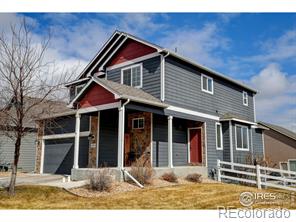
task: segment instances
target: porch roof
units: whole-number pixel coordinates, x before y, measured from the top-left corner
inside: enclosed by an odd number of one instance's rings
[[[87,91],[87,89],[92,85],[90,84],[95,83],[101,86],[110,92],[114,95],[116,99],[128,99],[132,101],[146,104],[159,107],[166,108],[169,106],[150,94],[147,93],[140,89],[125,85],[115,82],[93,76],[79,93],[71,102],[68,107],[73,107],[74,103],[78,101]]]
[[[224,115],[220,117],[220,121],[235,121],[251,125],[257,125],[257,123],[250,121],[244,118],[239,115],[231,113],[225,113]]]

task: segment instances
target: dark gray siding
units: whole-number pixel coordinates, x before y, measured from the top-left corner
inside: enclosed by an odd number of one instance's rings
[[[199,71],[181,63],[168,57],[165,64],[165,102],[178,106],[210,114],[217,115],[218,112],[221,115],[229,112],[241,116],[247,120],[254,121],[253,102],[251,92],[249,92],[249,106],[243,106],[242,93],[243,89],[222,79],[213,76],[214,82],[214,94],[212,95],[201,90],[201,75]]]
[[[181,120],[176,118],[174,119],[173,120],[173,166],[184,166],[188,165],[188,148],[187,131],[186,122],[183,120]]]
[[[252,129],[253,146],[253,152],[255,157],[262,157],[264,156],[263,141],[262,134],[262,130],[260,129]]]
[[[36,133],[31,132],[25,135],[22,139],[20,151],[20,157],[18,166],[21,172],[22,171],[29,172],[34,171],[35,167],[35,159],[36,147],[35,143],[36,137]],[[1,136],[2,132],[0,132],[0,163],[12,163],[14,156],[15,144],[15,140],[12,139],[4,135],[2,135]]]
[[[153,151],[152,149],[153,155],[153,166],[158,167],[163,167],[168,166],[168,133],[167,116],[153,115]]]
[[[231,161],[230,152],[230,136],[229,123],[228,121],[226,122],[222,122],[223,141],[223,160],[226,161],[230,162]]]
[[[50,120],[46,120],[45,135],[58,134],[71,133],[75,132],[75,128],[76,120],[75,115],[70,115],[72,116],[68,116],[58,117],[54,119]],[[87,131],[89,131],[89,115],[85,114],[83,115],[81,115],[80,126],[80,132]]]
[[[99,158],[98,166],[102,166],[115,167],[117,166],[117,160],[118,138],[118,110],[112,109],[114,110],[109,110],[101,111],[100,114],[100,119],[99,140]]]
[[[145,92],[149,93],[157,98],[160,98],[160,56],[158,56],[142,61],[143,69],[143,88],[142,88]],[[123,67],[108,71],[107,72],[107,79],[113,81],[120,83],[121,79],[121,69],[126,67]]]

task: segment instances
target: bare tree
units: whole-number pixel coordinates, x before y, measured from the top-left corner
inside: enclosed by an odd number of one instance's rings
[[[50,35],[46,36],[42,41],[36,41],[33,34],[31,25],[24,19],[18,25],[11,25],[10,31],[0,33],[0,104],[5,105],[0,111],[0,125],[7,136],[14,139],[15,150],[12,166],[11,178],[9,188],[9,194],[14,196],[18,164],[22,140],[27,132],[26,127],[27,122],[32,121],[32,112],[36,118],[46,112],[50,112],[50,108],[43,104],[54,99],[59,96],[65,82],[69,81],[70,76],[70,72],[62,71],[57,68],[52,61],[48,62],[45,56],[49,45]],[[26,99],[28,98],[36,98],[34,99]]]

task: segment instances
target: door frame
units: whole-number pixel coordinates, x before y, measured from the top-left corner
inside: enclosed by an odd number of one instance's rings
[[[198,126],[200,127],[191,127],[187,128],[187,155],[188,163],[190,163],[190,130],[199,129],[200,129],[202,133],[202,126]],[[203,148],[202,145],[202,141],[201,142],[201,148]],[[201,139],[202,139],[202,135],[201,134]],[[200,153],[203,155],[203,152]]]

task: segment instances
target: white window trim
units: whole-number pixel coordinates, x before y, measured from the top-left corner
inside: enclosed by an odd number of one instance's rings
[[[249,128],[247,126],[238,124],[235,124],[235,142],[236,150],[241,151],[249,151],[250,146],[249,142],[250,144],[249,137]],[[247,128],[247,148],[243,148],[237,147],[237,129],[236,127],[238,126],[242,128]],[[242,141],[243,143],[243,139],[242,137]]]
[[[249,98],[248,97],[248,93],[245,91],[244,90],[242,94],[243,98],[243,105],[248,106],[248,102]],[[246,96],[246,104],[245,101],[245,94]]]
[[[80,89],[84,88],[85,84],[81,84],[83,85],[79,85],[75,86],[75,97],[81,90],[78,92],[77,91],[78,88],[82,88]]]
[[[202,91],[213,95],[214,93],[214,82],[213,78],[208,76],[204,74],[202,74],[201,77],[201,89]],[[206,90],[203,88],[203,77],[208,78],[206,79],[211,79],[212,81],[212,91]],[[208,85],[208,80],[207,83]]]
[[[288,171],[291,171],[290,162],[293,161],[293,162],[296,161],[296,159],[288,159],[288,163],[287,161],[288,165]]]
[[[145,118],[144,117],[140,117],[140,118],[133,118],[132,121],[132,129],[137,129],[135,130],[140,129],[144,129],[145,127]],[[134,121],[137,120],[139,121],[141,118],[143,120],[143,127],[139,128],[134,128]]]
[[[215,127],[216,131],[215,135],[216,133],[216,149],[219,150],[223,150],[223,138],[222,127],[221,123],[216,122]],[[220,135],[221,143],[221,147],[218,147],[217,132],[217,126],[220,125]]]
[[[140,63],[138,64],[132,65],[121,69],[121,84],[123,84],[123,72],[126,70],[131,69],[136,67],[140,67],[140,86],[133,86],[132,83],[132,76],[133,74],[131,70],[131,86],[135,88],[142,88],[143,86],[143,68],[142,63]]]

